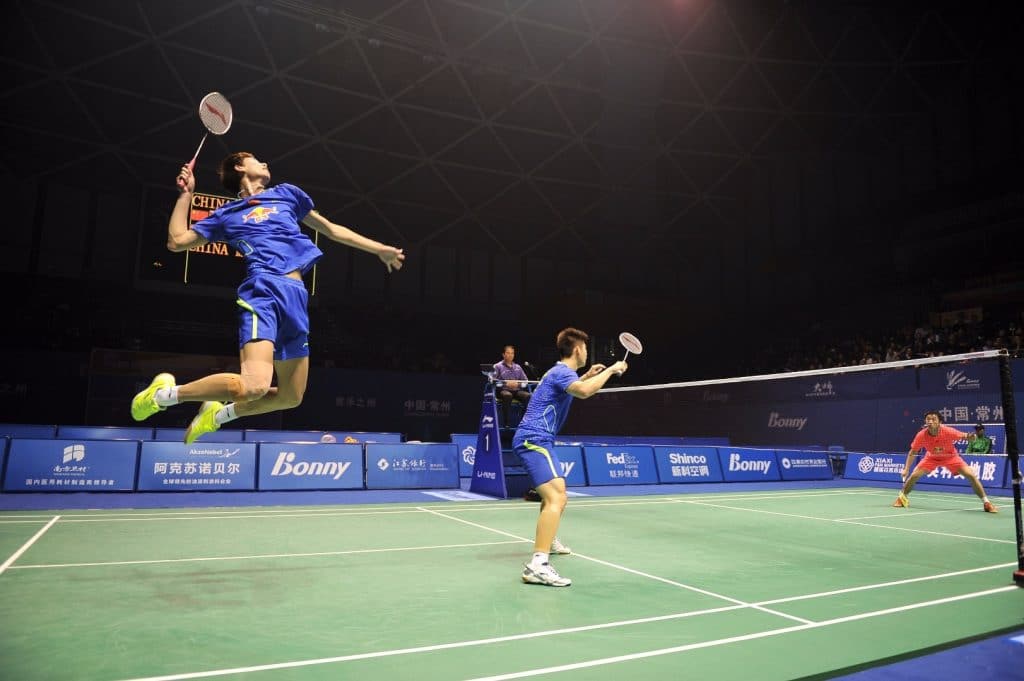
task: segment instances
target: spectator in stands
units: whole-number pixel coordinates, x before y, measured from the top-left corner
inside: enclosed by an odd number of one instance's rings
[[[969,436],[970,441],[968,442],[967,453],[974,454],[988,454],[992,453],[992,439],[986,436],[984,425],[979,423],[975,427],[975,432],[974,436]]]
[[[220,169],[221,184],[238,197],[189,227],[189,216],[195,181],[189,165],[183,166],[177,178],[179,196],[169,218],[167,248],[176,253],[213,241],[225,241],[244,255],[247,273],[238,291],[240,373],[217,373],[178,387],[171,373],[159,373],[147,388],[134,396],[130,415],[139,422],[179,402],[203,402],[186,431],[186,443],[219,429],[222,424],[240,417],[292,408],[300,404],[307,385],[309,362],[308,332],[309,328],[308,299],[302,276],[324,255],[300,229],[300,223],[334,241],[375,255],[390,271],[401,268],[405,256],[401,249],[372,240],[346,227],[331,222],[315,210],[312,199],[301,189],[291,184],[270,185],[269,167],[247,152],[236,152],[223,159]],[[270,386],[276,372],[278,385]]]
[[[513,439],[514,450],[527,470],[535,488],[542,498],[536,529],[533,558],[524,566],[521,576],[523,582],[558,587],[570,586],[571,580],[560,575],[549,563],[549,553],[572,553],[558,540],[557,532],[568,497],[561,465],[554,451],[554,439],[564,423],[574,397],[586,400],[602,389],[611,376],[624,374],[628,365],[622,360],[608,366],[594,364],[581,378],[577,373],[588,361],[588,334],[570,326],[557,333],[556,344],[561,358],[543,377]]]
[[[977,496],[983,501],[984,512],[995,513],[999,510],[989,500],[982,485],[973,471],[955,450],[954,443],[964,438],[964,432],[942,424],[941,416],[935,411],[927,411],[924,416],[926,426],[914,438],[907,456],[902,475],[904,485],[892,506],[905,508],[909,506],[908,496],[919,478],[941,466],[954,475],[961,475],[968,480]],[[926,455],[910,475],[910,468],[921,448],[926,449]]]
[[[528,389],[527,377],[522,367],[514,361],[515,357],[515,346],[506,344],[503,349],[502,360],[494,364],[492,376],[495,380],[503,382],[498,388],[496,395],[502,405],[502,423],[507,426],[511,425],[509,420],[510,414],[510,408],[513,400],[517,400],[521,403],[524,412],[529,402],[531,394]]]

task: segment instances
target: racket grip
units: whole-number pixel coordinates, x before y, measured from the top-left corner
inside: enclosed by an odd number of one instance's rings
[[[186,184],[184,180],[179,176],[177,180],[177,185],[181,191],[186,189]],[[196,158],[194,158],[186,164],[190,172],[194,169]]]

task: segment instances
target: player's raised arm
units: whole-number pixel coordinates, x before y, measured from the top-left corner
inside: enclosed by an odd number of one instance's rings
[[[194,246],[200,246],[208,242],[202,236],[189,228],[189,215],[195,184],[195,180],[190,168],[185,164],[180,172],[177,179],[179,190],[179,195],[168,222],[168,232],[167,249],[173,252],[183,252]]]
[[[581,399],[586,399],[597,393],[613,375],[618,376],[625,372],[629,368],[625,361],[618,361],[607,367],[597,363],[579,380],[569,385],[566,391],[574,397]]]
[[[332,222],[313,209],[302,221],[304,225],[326,236],[333,241],[374,254],[387,266],[389,273],[393,269],[401,269],[405,257],[403,249],[387,245],[364,236],[347,227]]]

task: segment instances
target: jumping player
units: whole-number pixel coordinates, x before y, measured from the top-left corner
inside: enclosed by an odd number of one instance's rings
[[[214,241],[225,241],[243,255],[248,272],[238,290],[240,373],[213,374],[178,387],[172,374],[159,373],[148,387],[133,397],[130,414],[137,422],[180,402],[203,402],[198,413],[186,430],[185,443],[192,443],[201,435],[218,430],[222,424],[240,417],[296,407],[301,403],[307,382],[309,363],[307,293],[301,277],[324,255],[299,228],[300,223],[337,242],[377,255],[389,271],[403,267],[403,250],[373,240],[326,219],[314,209],[312,199],[301,189],[291,184],[270,185],[269,167],[247,152],[236,152],[223,159],[219,172],[222,184],[239,199],[225,204],[189,229],[188,220],[195,180],[187,165],[178,175],[180,193],[168,222],[168,249],[176,253]],[[270,386],[275,372],[278,379],[276,387]]]
[[[561,358],[542,378],[514,435],[513,446],[528,472],[541,501],[536,529],[534,551],[531,561],[525,564],[521,575],[523,582],[558,587],[570,586],[571,579],[561,576],[549,563],[549,553],[566,554],[572,552],[557,539],[557,532],[567,500],[566,486],[560,462],[553,451],[554,439],[567,417],[573,398],[587,399],[598,392],[612,376],[624,374],[628,367],[624,361],[619,361],[608,367],[596,363],[581,378],[576,372],[587,364],[589,336],[584,332],[569,326],[558,333],[556,343]]]
[[[968,480],[977,496],[982,500],[984,512],[997,513],[998,509],[988,498],[979,480],[972,470],[955,450],[954,443],[966,437],[964,433],[954,428],[942,424],[940,413],[928,410],[925,414],[925,427],[915,437],[911,445],[902,474],[904,485],[892,506],[905,508],[909,506],[908,496],[919,479],[940,466],[945,467],[952,475],[960,474]],[[927,451],[925,456],[910,475],[910,469],[913,461],[922,447]]]

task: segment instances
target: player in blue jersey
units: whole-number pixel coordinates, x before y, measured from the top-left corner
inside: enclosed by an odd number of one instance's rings
[[[584,332],[569,326],[558,333],[556,343],[561,359],[544,375],[536,388],[513,438],[513,447],[528,471],[535,488],[542,500],[536,530],[533,558],[523,567],[522,580],[527,583],[561,587],[571,585],[571,579],[561,576],[549,563],[549,553],[572,553],[557,538],[557,531],[567,500],[566,486],[561,464],[553,450],[554,439],[566,420],[573,398],[587,399],[597,393],[613,375],[621,375],[629,368],[623,360],[606,367],[595,363],[581,378],[576,372],[587,364],[589,336]]]
[[[223,185],[239,199],[225,204],[190,228],[188,222],[195,179],[187,165],[178,175],[180,194],[168,222],[168,249],[178,253],[214,241],[225,241],[243,255],[248,273],[238,289],[240,373],[217,373],[177,387],[173,376],[162,372],[132,400],[131,415],[137,422],[180,402],[203,402],[185,433],[186,444],[239,417],[292,408],[300,405],[307,383],[309,363],[307,293],[302,278],[324,254],[300,228],[300,223],[332,240],[376,255],[390,271],[401,268],[405,256],[402,249],[382,244],[326,219],[315,210],[311,199],[303,190],[291,184],[270,185],[269,167],[247,152],[237,152],[223,159],[219,173]],[[276,371],[277,387],[270,386]]]

